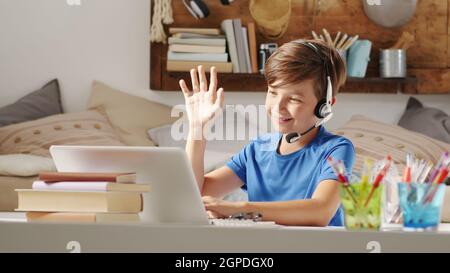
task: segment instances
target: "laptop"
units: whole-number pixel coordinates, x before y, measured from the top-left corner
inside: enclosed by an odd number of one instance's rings
[[[56,166],[57,171],[62,172],[132,172],[137,174],[137,183],[150,184],[150,192],[143,194],[143,210],[140,216],[142,221],[154,224],[163,223],[197,225],[211,225],[233,227],[278,227],[274,222],[267,221],[256,221],[239,217],[231,219],[209,219],[207,215],[193,171],[184,149],[172,147],[140,147],[118,146],[50,146],[50,152]]]
[[[190,163],[184,150],[180,148],[164,147],[139,147],[117,146],[50,146],[50,152],[56,166],[57,171],[62,172],[135,172],[137,176],[137,183],[150,183],[151,191],[143,194],[143,211],[140,215],[142,221],[154,223],[175,223],[197,225],[206,225],[210,224]]]

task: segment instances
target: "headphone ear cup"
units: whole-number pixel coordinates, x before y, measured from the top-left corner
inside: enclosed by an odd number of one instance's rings
[[[206,4],[201,0],[191,0],[190,3],[190,5],[191,7],[200,18],[205,18],[209,16],[209,10]]]
[[[326,107],[326,99],[321,99],[317,104],[314,111],[315,116],[321,119],[325,117],[324,112],[323,114],[323,109],[327,108]]]

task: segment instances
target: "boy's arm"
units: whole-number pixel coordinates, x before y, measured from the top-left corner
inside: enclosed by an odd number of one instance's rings
[[[199,189],[202,190],[204,182],[204,157],[206,144],[206,140],[204,138],[200,139],[195,139],[193,133],[195,128],[190,128],[187,141],[185,150],[192,167]]]
[[[334,180],[325,180],[320,182],[311,199],[289,201],[267,202],[228,202],[209,197],[203,199],[207,209],[218,213],[224,216],[228,216],[240,212],[257,212],[262,214],[264,221],[273,221],[278,224],[287,225],[310,226],[326,226],[335,214],[340,205],[339,188],[339,182]]]
[[[186,111],[189,123],[189,133],[186,145],[186,151],[188,158],[191,162],[194,174],[200,190],[202,190],[204,179],[204,157],[206,142],[203,133],[204,126],[209,122],[211,122],[222,109],[224,102],[224,95],[222,87],[217,91],[217,74],[215,66],[210,68],[210,82],[209,87],[204,68],[201,64],[198,69],[191,69],[190,71],[192,86],[192,90],[189,90],[185,81],[181,79],[179,83],[185,99]]]
[[[209,196],[217,198],[223,198],[227,194],[243,186],[244,184],[238,176],[228,167],[224,166],[209,173],[205,175],[203,187],[201,192],[203,196]]]

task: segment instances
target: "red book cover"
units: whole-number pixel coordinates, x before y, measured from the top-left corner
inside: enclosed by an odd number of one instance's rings
[[[39,180],[47,182],[61,182],[65,181],[94,182],[107,182],[128,183],[132,183],[136,182],[136,177],[135,173],[92,173],[84,172],[80,173],[74,172],[40,172],[39,175]]]

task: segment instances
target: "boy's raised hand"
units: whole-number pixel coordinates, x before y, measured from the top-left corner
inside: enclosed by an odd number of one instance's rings
[[[203,128],[204,125],[215,117],[215,113],[221,112],[224,104],[224,92],[222,87],[217,90],[217,74],[215,66],[210,68],[210,83],[208,88],[208,84],[203,66],[199,65],[198,69],[191,69],[190,73],[192,85],[192,91],[189,90],[184,80],[180,80],[179,84],[184,95],[187,114],[190,126]]]

